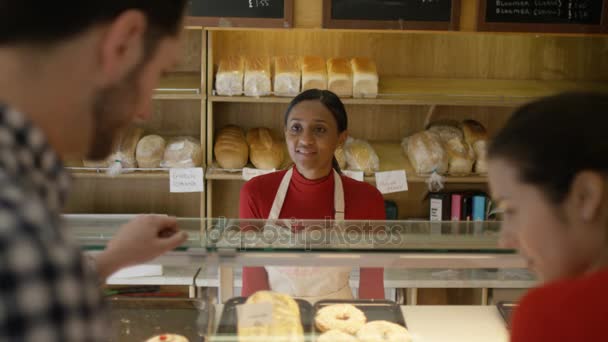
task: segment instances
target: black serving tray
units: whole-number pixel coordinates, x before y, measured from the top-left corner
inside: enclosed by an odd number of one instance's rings
[[[224,304],[223,311],[217,329],[216,335],[220,336],[223,335],[237,335],[237,306],[245,303],[247,299],[246,297],[234,297]],[[312,316],[313,309],[310,303],[305,300],[298,299],[294,299],[297,303],[299,307],[302,327],[305,335],[310,335],[313,331],[313,314]]]
[[[211,332],[212,322],[214,315],[214,308],[203,301],[194,299],[154,298],[119,298],[107,298],[111,322],[111,336],[109,340],[118,342],[127,341],[145,341],[153,336],[168,333],[183,335],[191,341],[203,341]]]
[[[407,326],[400,306],[395,302],[387,300],[336,300],[331,299],[327,300],[322,300],[315,303],[314,308],[315,316],[317,311],[324,307],[335,304],[349,304],[353,305],[362,311],[366,316],[368,322],[380,320],[383,320],[398,324],[406,328]]]
[[[511,328],[511,319],[513,311],[517,308],[518,304],[514,302],[506,302],[502,301],[497,304],[497,307],[506,324],[509,329]]]

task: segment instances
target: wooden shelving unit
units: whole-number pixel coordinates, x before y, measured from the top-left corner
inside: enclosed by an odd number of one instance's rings
[[[207,214],[211,216],[237,216],[239,190],[244,182],[240,172],[230,172],[214,167],[213,145],[215,131],[226,124],[235,124],[247,129],[263,125],[281,133],[284,112],[291,98],[275,97],[217,96],[214,92],[214,77],[219,59],[228,56],[318,55],[326,58],[340,56],[365,56],[375,60],[380,74],[379,95],[376,99],[343,98],[349,115],[349,135],[371,141],[380,158],[380,171],[406,170],[410,191],[384,196],[398,203],[400,219],[428,217],[426,175],[416,175],[398,143],[404,137],[423,130],[426,123],[446,119],[456,120],[475,119],[485,125],[491,135],[501,128],[514,108],[533,100],[565,91],[608,91],[608,70],[605,66],[602,47],[608,46],[608,37],[579,35],[463,32],[377,31],[373,30],[267,29],[211,28],[208,32],[207,85],[207,173]],[[447,190],[487,190],[487,177],[483,175],[447,176],[443,180]],[[369,175],[364,180],[374,185],[375,176]]]

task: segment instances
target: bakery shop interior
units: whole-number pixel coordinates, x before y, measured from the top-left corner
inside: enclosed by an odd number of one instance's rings
[[[557,324],[569,325],[564,338],[583,341],[602,341],[599,328],[608,324],[608,296],[603,289],[608,282],[608,151],[606,140],[608,105],[608,0],[523,1],[457,0],[261,0],[239,1],[183,0],[185,11],[175,35],[174,60],[150,88],[146,115],[136,115],[124,125],[108,122],[90,138],[106,152],[61,159],[70,179],[69,193],[57,220],[86,260],[110,263],[130,249],[132,260],[99,275],[99,298],[105,302],[105,341],[413,341],[552,341]],[[140,4],[109,21],[106,41],[145,32]],[[11,90],[0,80],[0,125],[11,125]],[[121,94],[109,92],[98,100],[99,113],[129,110],[113,103]],[[0,33],[0,74],[7,58]],[[158,45],[159,57],[148,62],[161,63],[166,46]],[[0,148],[5,149],[5,130],[0,126]],[[12,302],[0,294],[0,305],[10,308]],[[116,131],[111,140],[101,129]],[[101,62],[111,50],[100,50]],[[0,339],[11,334],[0,327]],[[10,323],[0,313],[0,326]]]

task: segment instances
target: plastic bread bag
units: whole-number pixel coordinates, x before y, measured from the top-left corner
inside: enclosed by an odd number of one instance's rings
[[[425,181],[427,184],[428,188],[430,192],[438,192],[444,189],[444,177],[436,172],[437,171],[433,171],[430,175]]]
[[[161,167],[166,168],[190,168],[200,166],[202,161],[202,149],[199,140],[192,137],[178,137],[170,139],[167,143],[163,159],[161,163]]]
[[[107,173],[112,176],[122,173],[123,169],[136,168],[137,164],[135,155],[137,144],[142,136],[143,134],[143,129],[131,126],[117,136],[117,138],[114,143],[113,152],[107,159],[108,169]]]
[[[344,145],[344,150],[346,159],[347,169],[357,171],[362,171],[366,174],[370,174],[379,170],[379,158],[371,145],[365,140],[349,137]]]

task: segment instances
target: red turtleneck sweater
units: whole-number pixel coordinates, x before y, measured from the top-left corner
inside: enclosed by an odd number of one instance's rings
[[[294,168],[293,174],[281,213],[279,218],[314,219],[334,218],[334,177],[333,172],[327,177],[312,181],[305,178]],[[242,187],[240,195],[239,216],[243,219],[267,219],[282,178],[287,171],[280,171],[254,178]],[[380,192],[371,185],[342,176],[345,200],[345,220],[385,220],[384,200]],[[383,268],[361,268],[360,273],[359,298],[366,299],[384,299]],[[264,267],[244,267],[242,278],[243,283],[242,296],[248,296],[259,290],[269,290],[268,276]]]
[[[511,341],[516,342],[557,341],[608,341],[607,329],[608,325],[608,267],[602,270],[577,278],[562,280],[531,290],[521,301],[512,318],[512,330]]]

